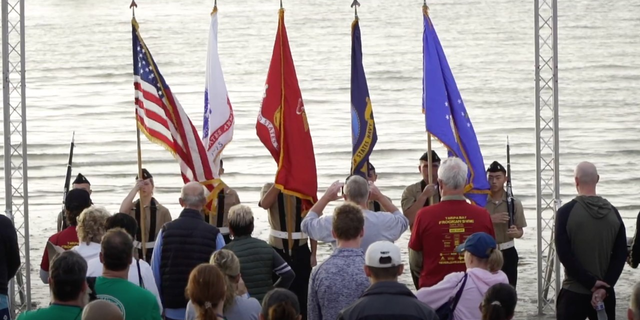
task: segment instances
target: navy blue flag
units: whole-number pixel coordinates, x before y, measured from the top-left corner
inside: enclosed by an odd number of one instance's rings
[[[484,207],[489,193],[489,184],[486,176],[483,158],[475,132],[446,58],[444,52],[426,8],[424,12],[423,57],[424,70],[423,81],[423,109],[427,131],[445,145],[448,150],[449,156],[454,156],[463,160],[469,168],[468,182],[465,188],[465,196],[479,206]]]
[[[352,155],[351,174],[361,176],[367,178],[368,173],[367,169],[370,156],[377,141],[377,132],[374,119],[372,107],[369,95],[368,87],[363,65],[362,55],[361,34],[357,17],[352,24],[352,41],[351,64],[351,109],[352,131]]]

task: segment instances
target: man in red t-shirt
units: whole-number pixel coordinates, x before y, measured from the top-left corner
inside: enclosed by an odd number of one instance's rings
[[[65,201],[65,216],[67,220],[68,227],[50,237],[47,241],[66,250],[68,250],[77,245],[79,241],[76,231],[77,219],[84,209],[89,208],[92,204],[89,192],[83,189],[72,189],[67,194]],[[45,284],[49,284],[49,271],[50,261],[46,243],[41,263],[40,278]]]
[[[454,272],[464,272],[466,268],[463,254],[459,254],[454,251],[457,245],[464,243],[467,237],[476,232],[485,232],[495,237],[494,227],[487,209],[468,203],[464,195],[464,191],[467,181],[468,167],[460,158],[449,158],[442,161],[438,171],[438,181],[442,197],[440,203],[420,209],[414,224],[409,245],[410,250],[415,251],[409,257],[422,257],[409,262],[415,269],[421,270],[420,274],[419,287],[429,287],[438,283],[448,274]]]

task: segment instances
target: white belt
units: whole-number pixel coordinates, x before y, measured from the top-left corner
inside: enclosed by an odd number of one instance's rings
[[[153,242],[147,242],[146,245],[146,249],[153,249],[155,245],[155,241],[151,241]],[[142,249],[142,243],[137,241],[134,241],[133,243],[135,248],[140,249]]]
[[[284,239],[289,239],[288,233],[286,232],[285,232],[272,229],[270,231],[270,235],[277,238]],[[294,232],[292,233],[291,234],[291,239],[295,240],[306,239],[309,237],[306,233],[298,232]]]
[[[219,231],[222,235],[229,235],[230,231],[229,233],[229,228],[227,227],[218,227]]]
[[[499,250],[504,250],[512,248],[515,246],[515,242],[512,240],[507,242],[499,244],[498,247]]]

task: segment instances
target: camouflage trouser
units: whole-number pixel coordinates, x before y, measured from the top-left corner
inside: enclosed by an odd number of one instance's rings
[[[11,317],[9,307],[9,303],[8,296],[6,295],[0,295],[0,320],[11,320]]]

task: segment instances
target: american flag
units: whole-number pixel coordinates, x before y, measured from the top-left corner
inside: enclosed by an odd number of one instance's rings
[[[132,22],[133,56],[133,66],[136,112],[136,116],[138,127],[149,140],[162,146],[172,153],[179,163],[184,182],[197,181],[205,185],[211,192],[208,201],[207,209],[214,210],[217,192],[224,187],[216,172],[211,167],[213,159],[209,159],[208,155],[196,129],[165,81],[151,54],[140,35],[138,24],[134,18]]]

